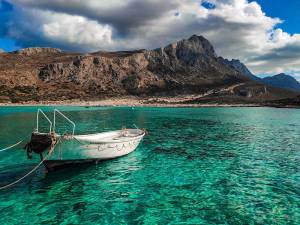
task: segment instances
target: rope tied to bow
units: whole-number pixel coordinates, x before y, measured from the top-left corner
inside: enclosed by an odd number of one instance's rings
[[[0,190],[3,190],[13,186],[18,183],[20,182],[36,171],[52,154],[54,150],[56,145],[59,141],[56,137],[54,132],[50,134],[51,138],[51,143],[47,156],[42,159],[35,167],[23,176],[15,181],[4,186],[0,187]],[[33,144],[31,147],[34,146]],[[27,144],[28,145],[30,142]],[[41,152],[40,154],[42,154]]]

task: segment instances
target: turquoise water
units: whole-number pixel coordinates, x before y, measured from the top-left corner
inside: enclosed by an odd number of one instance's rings
[[[0,224],[175,224],[300,224],[300,109],[248,108],[180,108],[176,109],[166,108],[94,108],[60,107],[77,124],[77,134],[91,133],[119,129],[124,125],[129,127],[134,123],[140,127],[146,128],[149,133],[136,151],[125,157],[95,165],[76,167],[47,174],[41,170],[12,189],[0,191]],[[1,107],[0,112],[0,148],[13,144],[32,131],[35,126],[35,107]],[[37,157],[30,161],[26,159],[24,151],[19,148],[10,151],[0,152],[0,186],[21,176],[31,169],[39,161]],[[61,121],[58,129],[64,130],[69,127]],[[50,113],[51,108],[43,108]],[[46,129],[46,123],[41,125]]]

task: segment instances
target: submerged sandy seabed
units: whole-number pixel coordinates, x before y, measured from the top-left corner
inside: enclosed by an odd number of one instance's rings
[[[31,101],[19,103],[0,103],[0,106],[23,106],[42,105],[46,105],[53,106],[57,105],[74,106],[139,106],[162,107],[252,107],[261,106],[258,104],[216,104],[212,103],[206,104],[187,104],[184,102],[197,98],[197,96],[189,96],[167,97],[162,97],[142,98],[132,96],[128,97],[115,97],[107,99],[90,101],[74,100],[52,101],[41,101],[39,102]]]

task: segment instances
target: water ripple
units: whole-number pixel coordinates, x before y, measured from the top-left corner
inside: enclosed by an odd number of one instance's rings
[[[10,190],[0,192],[0,207],[1,211],[0,224],[38,224],[300,224],[300,133],[300,114],[299,110],[259,108],[205,108],[201,109],[137,108],[88,108],[64,107],[63,109],[77,124],[78,133],[97,132],[113,129],[118,129],[123,125],[130,126],[134,123],[141,127],[146,128],[149,134],[138,149],[126,157],[93,165],[75,167],[47,174],[40,171],[29,179]],[[23,135],[18,131],[30,131],[34,125],[34,108],[26,108],[23,113],[18,109],[11,108],[0,114],[0,127],[7,127],[7,132],[0,139],[0,146],[9,145]],[[0,162],[0,185],[25,173],[37,161],[28,161],[21,150],[1,155]],[[66,125],[62,123],[59,129],[67,129]]]

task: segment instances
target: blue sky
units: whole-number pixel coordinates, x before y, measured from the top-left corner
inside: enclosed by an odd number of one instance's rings
[[[0,49],[1,49],[5,51],[13,51],[19,49],[20,47],[16,45],[15,41],[13,39],[7,38],[0,38]]]
[[[260,4],[264,12],[269,16],[274,17],[278,17],[285,21],[278,26],[287,32],[293,34],[300,33],[300,0],[289,0],[287,5],[287,0],[254,0]],[[7,38],[0,33],[3,36],[0,36],[0,48],[6,51],[11,51],[20,48],[20,46],[17,46],[14,39],[10,38]],[[0,22],[3,23],[4,19],[2,18],[6,17],[13,8],[13,4],[11,4],[5,0],[0,0],[1,4],[0,5]],[[1,32],[1,27],[0,30]]]
[[[11,51],[21,48],[30,47],[54,47],[69,51],[89,52],[103,50],[109,51],[138,49],[145,48],[150,49],[163,46],[170,43],[190,36],[194,34],[206,37],[213,45],[218,55],[231,59],[239,59],[246,64],[253,73],[262,76],[285,72],[293,75],[300,80],[300,0],[193,0],[166,0],[162,1],[152,0],[64,0],[0,0],[0,49]]]
[[[300,33],[300,0],[256,0],[261,6],[264,12],[269,16],[274,17],[278,17],[283,20],[284,20],[284,23],[280,24],[279,27],[283,29],[287,32],[292,34],[299,33]]]

